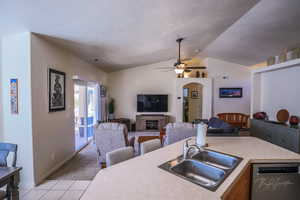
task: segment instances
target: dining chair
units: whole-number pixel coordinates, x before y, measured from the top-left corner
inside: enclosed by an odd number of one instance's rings
[[[108,167],[116,164],[127,160],[134,157],[134,151],[133,147],[129,146],[130,147],[125,147],[119,148],[110,152],[106,153],[106,167]]]
[[[0,143],[0,167],[16,167],[17,157],[17,144],[5,143]],[[0,190],[0,200],[4,200],[5,199],[10,200],[11,198],[8,194],[7,188],[6,186],[6,191],[4,190]],[[12,161],[10,165],[8,163],[8,157],[10,154],[11,153],[13,157],[12,156]]]
[[[151,139],[153,140],[146,141],[140,144],[142,145],[140,147],[141,155],[143,155],[147,153],[158,149],[161,148],[161,140],[159,139]]]

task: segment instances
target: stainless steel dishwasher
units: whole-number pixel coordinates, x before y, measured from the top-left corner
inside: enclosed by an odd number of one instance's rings
[[[300,200],[300,163],[283,163],[277,164],[253,164],[252,184],[251,197],[252,200]]]

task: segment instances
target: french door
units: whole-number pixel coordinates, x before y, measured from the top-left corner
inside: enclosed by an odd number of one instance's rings
[[[98,95],[99,88],[98,84],[76,81],[74,85],[74,111],[75,133],[75,150],[77,151],[84,147],[93,137],[94,133],[93,132],[93,127],[97,122],[99,114],[99,93]]]

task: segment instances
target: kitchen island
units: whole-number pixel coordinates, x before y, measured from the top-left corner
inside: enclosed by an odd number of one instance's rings
[[[193,183],[158,168],[159,165],[176,157],[182,154],[183,141],[173,144],[152,152],[118,164],[100,171],[94,179],[81,200],[97,200],[99,199],[108,200],[181,200],[185,199],[192,200],[214,200],[223,199],[224,197],[233,186],[247,168],[250,163],[273,163],[296,162],[300,162],[300,155],[254,137],[207,137],[208,145],[207,149],[213,150],[241,157],[244,159],[241,162],[220,186],[215,192],[213,192]]]

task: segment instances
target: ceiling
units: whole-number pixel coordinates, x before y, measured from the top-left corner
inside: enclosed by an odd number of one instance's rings
[[[265,61],[270,56],[278,55],[283,49],[290,48],[297,46],[300,47],[300,0],[263,0],[254,7],[209,45],[201,54],[206,55],[248,66],[250,66]]]
[[[177,37],[185,37],[183,44],[183,57],[190,57],[199,54],[223,59],[245,65],[250,65],[260,62],[270,55],[277,53],[280,49],[300,42],[300,11],[300,0],[292,0],[238,0],[153,0],[149,1],[133,0],[91,0],[87,1],[73,0],[55,0],[47,1],[25,0],[21,1],[15,0],[1,0],[0,5],[0,36],[26,31],[37,33],[42,37],[71,51],[80,57],[97,65],[103,70],[108,72],[168,60],[177,57],[177,45],[175,41]]]

